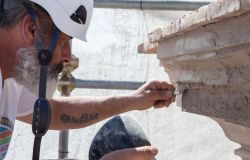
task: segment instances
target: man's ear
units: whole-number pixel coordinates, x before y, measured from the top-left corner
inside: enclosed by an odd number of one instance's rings
[[[21,26],[22,30],[21,31],[23,40],[27,43],[27,45],[31,46],[35,43],[36,35],[37,37],[36,30],[36,26],[34,22],[32,20],[31,16],[27,14],[28,15],[25,15],[22,21]]]

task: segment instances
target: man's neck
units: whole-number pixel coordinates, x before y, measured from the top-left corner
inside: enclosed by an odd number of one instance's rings
[[[4,81],[1,69],[0,67],[0,96],[1,98],[1,93],[4,85]]]
[[[5,39],[4,41],[0,43],[0,65],[2,76],[3,81],[9,78],[10,78],[11,72],[12,74],[13,67],[16,62],[15,62],[16,60],[15,53],[18,47],[17,46],[15,42],[10,38],[11,36],[8,37],[8,34],[12,34],[5,31],[2,29],[0,29],[0,33]]]
[[[0,67],[3,81],[9,78],[10,78],[11,73],[13,68],[13,62],[11,62],[11,61],[8,57],[8,55],[1,53],[0,53],[1,55],[5,55],[0,57],[2,59],[4,59],[0,61]],[[14,57],[12,56],[12,58],[16,58]],[[11,58],[11,55],[10,56]]]
[[[4,85],[4,81],[1,70],[1,66],[0,69],[0,87],[1,85],[0,90],[2,89]],[[1,91],[0,93],[1,94]],[[1,96],[2,95],[0,95],[0,96]]]

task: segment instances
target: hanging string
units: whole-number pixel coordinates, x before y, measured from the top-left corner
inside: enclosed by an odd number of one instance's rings
[[[146,16],[146,12],[143,10],[141,10],[142,21],[143,33],[144,31],[143,36],[143,42],[144,44],[147,43],[148,39],[148,35],[149,29],[148,30],[149,24]],[[149,75],[149,67],[150,59],[150,55],[146,54],[145,57],[146,57],[145,70],[146,71],[145,74],[144,81],[148,81]]]
[[[147,35],[149,30],[148,29],[148,22],[145,11],[143,10],[139,10],[140,20],[139,26],[138,37],[143,37],[143,43],[147,43]],[[146,60],[144,67],[145,74],[143,78],[144,83],[145,82],[148,81],[149,75],[149,69],[150,55],[146,54],[146,56],[144,53],[145,58],[145,62]],[[145,111],[146,127],[146,131],[149,138],[152,136],[150,136],[151,131],[150,120],[150,114],[152,114],[152,110],[147,110]],[[141,38],[139,38],[139,42],[140,41],[138,44],[142,43],[141,42]]]
[[[142,0],[140,0],[140,10],[143,10],[142,5]]]

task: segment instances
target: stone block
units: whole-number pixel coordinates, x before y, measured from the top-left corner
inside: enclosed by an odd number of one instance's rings
[[[194,28],[199,26],[200,25],[204,24],[208,21],[207,18],[207,10],[208,6],[204,6],[200,8],[193,12],[192,12],[189,14],[185,16],[181,19],[181,24],[183,29],[186,30],[192,30]]]
[[[196,89],[192,90],[189,89],[184,92],[182,96],[182,106],[185,111],[193,113],[200,114],[211,117],[221,118],[226,120],[227,121],[233,122],[238,124],[245,125],[250,127],[250,114],[249,116],[250,110],[250,103],[249,105],[250,99],[250,91],[248,90],[240,90],[226,89],[223,87],[219,88],[205,89]]]

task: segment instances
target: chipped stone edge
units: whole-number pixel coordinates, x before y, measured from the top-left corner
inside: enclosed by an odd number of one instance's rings
[[[149,42],[152,43],[157,43],[171,37],[176,36],[183,33],[191,30],[198,27],[225,20],[233,16],[238,16],[250,11],[250,2],[247,0],[222,0],[224,1],[220,1],[209,4],[189,13],[189,14],[185,15],[180,19],[178,19],[170,24],[164,27],[156,29],[156,30],[148,34]],[[225,9],[220,9],[223,8]]]
[[[143,43],[139,45],[137,49],[137,52],[140,54],[156,54],[158,49],[158,43]]]

